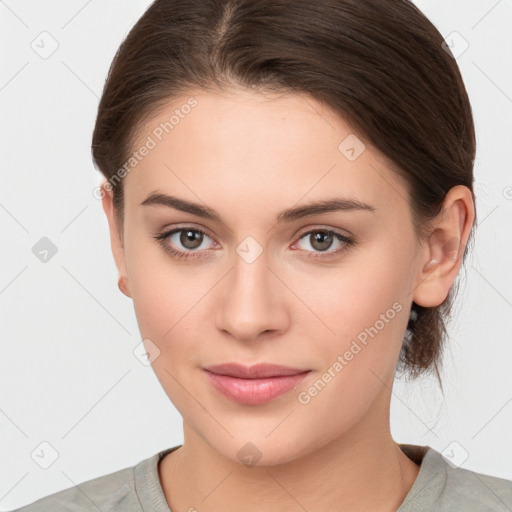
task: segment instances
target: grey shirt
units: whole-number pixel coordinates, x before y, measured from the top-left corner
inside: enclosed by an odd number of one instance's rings
[[[410,458],[422,466],[413,485],[397,512],[415,512],[419,511],[452,512],[512,512],[512,481],[482,474],[461,468],[455,468],[446,461],[441,454],[430,447],[406,444],[398,444],[403,452]],[[172,512],[165,498],[158,475],[158,462],[168,453],[180,447],[180,445],[159,452],[133,466],[93,479],[38,500],[13,512],[95,512],[99,510],[103,512]]]

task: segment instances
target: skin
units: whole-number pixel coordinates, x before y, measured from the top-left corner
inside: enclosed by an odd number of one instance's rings
[[[404,455],[390,434],[389,413],[394,374],[412,302],[428,307],[439,305],[446,297],[460,269],[462,252],[475,217],[471,192],[464,186],[453,187],[446,197],[444,210],[432,221],[431,235],[423,242],[416,238],[405,186],[371,144],[352,162],[337,147],[353,130],[345,121],[311,98],[296,94],[263,94],[236,89],[220,94],[197,91],[171,101],[142,127],[134,148],[140,147],[150,132],[192,96],[199,102],[124,178],[125,206],[122,232],[115,220],[111,191],[104,185],[103,206],[110,227],[111,243],[123,293],[132,298],[142,339],[150,339],[160,352],[152,365],[161,385],[183,418],[184,444],[160,462],[159,473],[164,493],[172,511],[326,511],[396,511],[415,481],[420,467]],[[263,405],[240,405],[219,394],[205,377],[202,367],[232,361],[248,365],[267,362],[312,370],[309,376],[296,388]],[[363,330],[374,324],[395,302],[403,306],[308,404],[299,403],[298,396],[320,378]],[[373,206],[375,211],[334,211],[276,224],[275,217],[283,209],[340,196],[358,199]],[[175,227],[190,227],[207,231],[199,249],[205,258],[175,259],[152,236]],[[217,210],[223,223],[160,205],[140,206],[146,197],[157,190]],[[329,228],[356,240],[348,247],[335,238],[326,252],[344,251],[331,258],[307,258],[312,254],[325,255],[306,232]],[[248,235],[255,239],[264,252],[249,264],[235,250]],[[250,441],[262,455],[254,466],[244,465],[236,454]],[[180,243],[179,233],[166,241],[177,250],[192,251]]]

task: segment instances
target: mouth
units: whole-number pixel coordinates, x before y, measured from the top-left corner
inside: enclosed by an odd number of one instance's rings
[[[211,385],[224,396],[238,403],[253,405],[260,405],[266,403],[296,387],[312,371],[265,363],[258,364],[249,367],[233,363],[226,363],[219,365],[211,366],[203,369]]]

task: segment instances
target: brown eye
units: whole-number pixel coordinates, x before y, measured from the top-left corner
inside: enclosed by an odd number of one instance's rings
[[[204,234],[201,232],[194,230],[187,229],[183,229],[179,238],[180,243],[184,248],[191,249],[197,249],[201,244],[203,240]]]
[[[311,230],[301,235],[297,244],[293,244],[304,252],[309,253],[307,257],[326,257],[337,256],[354,244],[354,241],[350,238],[335,231],[327,229],[317,229],[315,230]]]
[[[173,256],[181,258],[198,257],[205,253],[208,248],[208,239],[210,242],[210,247],[215,246],[215,241],[203,231],[199,229],[190,226],[170,230],[159,234],[154,237],[163,248],[167,252]]]

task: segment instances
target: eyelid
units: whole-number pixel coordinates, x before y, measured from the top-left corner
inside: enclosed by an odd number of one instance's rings
[[[174,231],[182,229],[184,230],[188,228],[200,231],[205,233],[212,237],[208,229],[201,225],[190,222],[183,222],[185,223],[172,224],[168,226],[165,226],[157,231],[156,234],[167,232]]]

